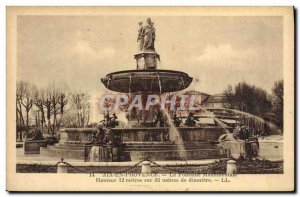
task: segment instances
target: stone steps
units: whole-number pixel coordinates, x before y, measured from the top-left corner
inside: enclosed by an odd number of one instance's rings
[[[145,145],[170,145],[174,144],[174,142],[168,141],[160,141],[144,142],[137,141],[135,142],[125,142],[125,144],[132,145],[142,144]],[[192,141],[188,142],[184,142],[184,144],[194,144],[192,145],[206,144],[213,143],[213,141]]]
[[[157,153],[175,152],[181,152],[179,151],[183,152],[182,151],[190,152],[194,151],[198,152],[205,151],[219,151],[216,149],[193,149],[185,150],[187,149],[183,150],[177,149],[172,150],[168,149],[170,150],[165,149],[167,150],[155,150],[151,149],[153,150],[148,149],[147,151],[147,149],[141,150],[142,149],[136,150],[131,150],[125,149],[125,152],[142,152]]]
[[[156,143],[158,144],[151,143],[153,144],[145,143],[126,143],[125,148],[127,150],[177,150],[179,146],[173,143],[164,144]],[[188,143],[180,144],[187,149],[192,149],[190,150],[199,149],[215,149],[216,147],[217,146],[213,144],[208,142],[209,143]]]
[[[56,144],[71,146],[75,146],[75,147],[79,145],[85,146],[84,145],[90,142],[82,142],[68,141],[61,141],[58,143]]]
[[[76,150],[62,149],[56,150],[58,149],[53,149],[45,148],[41,147],[40,152],[40,153],[42,156],[53,157],[61,158],[61,157],[65,159],[77,159],[84,160],[84,150]]]
[[[125,150],[133,150],[131,151],[137,150],[135,151],[142,150],[161,150],[159,151],[164,150],[178,150],[178,146],[173,146],[171,147],[125,147]],[[212,146],[206,147],[188,147],[182,146],[187,150],[194,150],[199,149],[204,150],[211,149],[215,149],[217,148]]]
[[[84,147],[86,146],[81,146],[79,145],[75,146],[71,146],[71,147],[66,145],[56,144],[54,145],[49,145],[47,146],[48,148],[53,150],[62,149],[71,150],[69,151],[76,150],[84,150]]]
[[[222,158],[218,150],[216,149],[206,149],[204,150],[199,150],[179,151],[177,150],[175,151],[131,151],[129,152],[131,161],[139,161],[146,157],[154,161],[167,160],[183,160],[181,159],[193,160],[218,158]]]
[[[174,160],[178,159],[181,160],[184,158],[191,160],[219,158],[221,157],[220,153],[216,145],[212,142],[205,142],[194,141],[181,144],[186,150],[180,150],[177,145],[173,142],[130,142],[126,143],[125,150],[130,156],[130,161],[138,161],[146,157],[147,157],[155,161],[164,160]]]

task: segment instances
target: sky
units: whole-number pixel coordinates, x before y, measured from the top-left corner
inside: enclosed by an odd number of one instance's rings
[[[156,40],[155,45],[157,53],[162,57],[158,65],[159,69],[171,69],[185,72],[194,78],[189,88],[210,94],[222,93],[230,84],[234,85],[243,81],[264,89],[270,93],[274,82],[283,78],[283,18],[278,16],[183,16],[150,16],[156,29]],[[106,90],[100,79],[109,73],[122,70],[135,69],[136,65],[133,55],[137,53],[138,45],[136,41],[137,37],[138,21],[145,21],[147,17],[135,16],[19,16],[17,29],[17,80],[27,80],[42,88],[53,82],[66,82],[71,89],[89,92],[93,95],[101,95]]]

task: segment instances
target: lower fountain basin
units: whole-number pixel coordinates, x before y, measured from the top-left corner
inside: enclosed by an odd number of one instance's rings
[[[204,159],[219,158],[220,156],[218,149],[214,142],[218,140],[219,136],[223,134],[224,130],[218,127],[179,127],[178,130],[180,133],[183,140],[182,146],[183,146],[185,150],[178,149],[178,145],[175,141],[171,141],[168,137],[169,129],[168,127],[161,127],[157,128],[116,128],[112,129],[113,135],[118,136],[125,145],[124,150],[130,161],[138,161],[146,157],[147,157],[155,161],[162,160],[177,160],[182,159],[181,155],[184,153],[186,155],[186,159],[191,160]],[[91,142],[93,134],[98,130],[91,128],[86,129],[78,128],[68,128],[66,129],[61,129],[60,134],[61,140],[56,144],[41,148],[41,155],[46,156],[69,159],[75,159],[86,160],[87,152],[85,155],[85,150],[86,144]]]
[[[60,139],[59,143],[66,144],[73,144],[71,143],[80,144],[84,144],[92,141],[93,137],[93,133],[97,132],[97,129],[93,128],[64,128],[60,130]]]
[[[60,139],[58,143],[54,145],[49,145],[46,147],[41,147],[40,152],[41,156],[53,157],[69,159],[77,159],[84,160],[84,152],[85,146],[87,143],[91,143],[93,138],[93,133],[97,132],[97,129],[93,128],[62,128],[60,131]]]
[[[166,127],[161,128],[141,128],[119,129],[114,129],[115,133],[120,135],[121,140],[125,143],[125,151],[129,157],[131,161],[139,161],[147,157],[152,160],[156,161],[161,160],[181,160],[183,159],[192,160],[219,158],[221,157],[219,150],[215,142],[218,141],[219,136],[224,133],[224,129],[217,127],[177,127],[178,132],[179,132],[182,139],[181,141],[171,140],[169,132],[170,128]]]
[[[145,128],[117,128],[113,129],[114,135],[120,135],[122,142],[165,142],[170,141],[169,137],[169,133],[170,127],[147,127]],[[219,136],[225,133],[224,129],[219,127],[177,127],[178,131],[180,134],[184,142],[211,142],[218,141]],[[232,130],[234,128],[227,127],[228,130]]]

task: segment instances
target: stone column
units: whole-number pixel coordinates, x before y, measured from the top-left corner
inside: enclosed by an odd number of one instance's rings
[[[142,172],[140,173],[151,173],[151,168],[150,164],[152,164],[148,161],[144,161],[143,163],[142,161]]]
[[[68,173],[67,170],[68,172],[67,168],[68,168],[66,164],[62,163],[59,163],[57,166],[57,173]]]
[[[232,160],[228,160],[230,161],[227,161],[227,165],[226,174],[228,175],[232,175],[237,174],[236,161]]]

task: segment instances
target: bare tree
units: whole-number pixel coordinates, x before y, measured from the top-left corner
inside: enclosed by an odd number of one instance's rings
[[[45,115],[45,109],[43,103],[43,102],[45,98],[45,90],[41,88],[42,89],[36,89],[36,90],[33,95],[34,100],[34,104],[39,111],[38,114],[40,117],[37,118],[40,120],[41,127],[42,131],[44,128],[45,122],[46,124]]]
[[[59,94],[56,83],[54,82],[50,84],[49,84],[46,89],[46,95],[44,99],[43,100],[43,104],[46,110],[48,126],[48,132],[51,132],[51,135],[54,135],[56,131],[57,120],[57,116],[59,112],[59,106],[58,102],[59,98]],[[51,117],[52,119],[52,124],[51,121]]]
[[[72,128],[78,127],[77,122],[78,124],[77,119],[77,113],[75,109],[73,109],[69,110],[68,112],[66,112],[62,118],[61,123],[67,127]]]
[[[25,94],[27,87],[28,84],[26,82],[22,81],[18,81],[17,83],[16,96],[16,106],[17,122],[17,126],[21,127],[25,126],[25,123],[23,115],[22,104],[21,104],[23,99],[24,99]]]
[[[36,86],[28,82],[23,81],[19,81],[18,83],[17,81],[17,91],[16,95],[17,97],[16,101],[17,107],[18,119],[20,119],[21,126],[26,127],[26,131],[28,134],[30,123],[30,119],[29,115],[33,105],[33,94],[36,90]],[[25,124],[23,113],[23,111],[25,111],[26,117],[26,122]]]
[[[53,82],[49,84],[44,92],[45,92],[42,97],[42,104],[44,109],[42,110],[46,111],[46,115],[48,126],[48,133],[49,131],[53,135],[59,130],[61,122],[62,117],[66,110],[68,101],[68,88],[66,84],[62,82],[59,83]],[[41,107],[40,102],[39,100],[37,104]]]
[[[86,93],[81,92],[77,93],[70,93],[68,90],[68,86],[64,82],[56,83],[54,82],[49,84],[46,88],[38,88],[32,84],[28,82],[24,81],[20,81],[17,83],[16,102],[17,108],[16,110],[17,126],[29,129],[30,123],[30,119],[35,120],[36,126],[41,126],[43,131],[47,124],[47,132],[53,135],[59,130],[62,120],[64,121],[63,124],[75,125],[78,127],[84,127],[89,124],[90,118],[90,102],[89,104],[90,96]],[[33,110],[34,108],[34,113],[29,113]],[[66,117],[63,120],[63,115],[64,117],[66,113]]]
[[[58,130],[59,130],[61,123],[62,119],[64,115],[67,110],[68,98],[69,96],[68,87],[66,83],[60,83],[60,86],[58,92],[58,96],[57,103],[59,106],[59,112],[60,116],[59,120],[58,120],[56,125]]]
[[[56,92],[53,92],[53,95],[51,99],[52,106],[51,115],[53,115],[53,122],[52,129],[54,133],[55,131],[55,130],[57,123],[57,116],[59,111],[58,100],[58,95],[57,97]]]
[[[29,130],[29,113],[33,105],[33,100],[29,91],[27,93],[26,91],[25,98],[22,102],[23,107],[24,106],[26,113],[26,121],[27,133]]]
[[[53,136],[54,132],[51,129],[51,116],[52,108],[53,108],[51,100],[52,96],[52,93],[50,89],[48,87],[45,92],[45,98],[43,98],[43,104],[46,110],[47,125],[48,129],[48,133],[52,132],[51,133]]]
[[[20,134],[20,139],[22,142],[22,133],[19,132],[21,132],[25,129],[26,132],[25,125],[25,123],[23,113],[23,109],[22,100],[24,99],[26,90],[27,88],[27,83],[26,83],[23,81],[19,81],[17,82],[16,91],[16,127],[17,125],[16,132],[17,130],[17,135]]]
[[[82,93],[74,93],[72,96],[72,102],[74,105],[76,110],[77,118],[77,125],[80,127],[84,127],[89,123],[90,113],[90,105],[89,101],[90,99],[90,95],[80,92]]]

